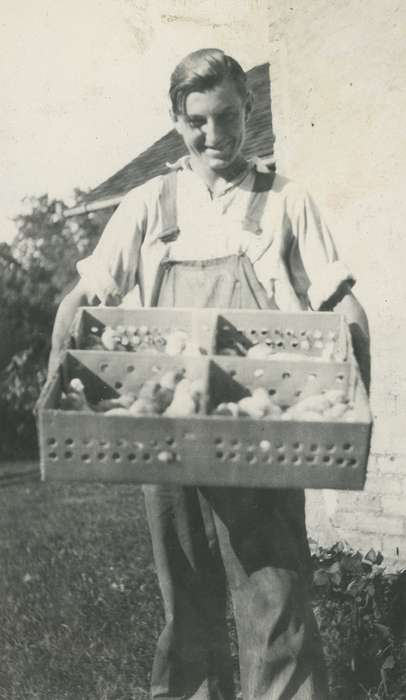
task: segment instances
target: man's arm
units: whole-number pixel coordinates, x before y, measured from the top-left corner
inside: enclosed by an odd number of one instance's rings
[[[368,394],[370,390],[371,370],[370,345],[369,326],[366,314],[360,303],[352,293],[348,292],[333,306],[328,307],[344,315],[349,325],[355,357],[359,365],[362,378]]]
[[[48,366],[48,380],[53,375],[59,363],[61,354],[77,310],[80,306],[89,304],[92,295],[84,282],[81,278],[76,285],[64,298],[60,304],[57,311],[54,323],[50,356]]]

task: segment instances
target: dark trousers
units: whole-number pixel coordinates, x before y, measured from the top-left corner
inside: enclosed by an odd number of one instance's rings
[[[308,597],[310,562],[305,526],[304,493],[300,490],[201,488],[159,485],[144,487],[148,520],[152,538],[154,556],[165,609],[165,627],[159,639],[152,672],[151,689],[153,698],[208,700],[233,700],[235,696],[232,678],[232,667],[226,625],[226,583],[231,591],[238,636],[241,684],[244,700],[325,700],[328,696],[324,664],[319,635]]]

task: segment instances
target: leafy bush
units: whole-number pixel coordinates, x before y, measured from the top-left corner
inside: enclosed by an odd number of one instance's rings
[[[323,548],[311,541],[311,549],[314,567],[313,581],[314,585],[314,604],[323,640],[332,686],[332,698],[337,700],[347,696],[351,688],[351,700],[390,698],[400,700],[406,696],[406,571],[399,571],[395,565],[384,564],[383,555],[371,549],[364,557],[359,551],[355,551],[346,543],[340,542],[329,548]]]
[[[78,260],[90,253],[97,241],[111,211],[83,217],[64,218],[63,213],[66,207],[62,201],[49,199],[47,195],[25,200],[25,212],[16,218],[18,232],[11,245],[0,243],[0,331],[3,337],[0,354],[0,423],[4,429],[0,443],[0,459],[7,459],[36,456],[36,436],[33,409],[45,377],[53,322],[57,306],[67,288],[76,277],[75,265]],[[76,199],[82,194],[77,190]]]

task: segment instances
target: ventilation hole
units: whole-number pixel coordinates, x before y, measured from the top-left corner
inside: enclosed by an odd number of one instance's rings
[[[91,438],[84,438],[82,441],[83,444],[87,446],[91,445],[93,441],[92,440]]]
[[[173,437],[171,436],[167,436],[165,439],[166,444],[170,445],[174,445],[175,443],[175,441]]]
[[[120,461],[121,457],[121,456],[119,452],[114,452],[112,455],[112,459],[117,462]]]
[[[102,452],[99,452],[97,455],[98,460],[103,461],[106,459],[106,453]]]
[[[317,451],[318,447],[318,445],[314,443],[310,445],[310,450],[314,452]]]
[[[301,461],[300,457],[297,454],[295,457],[294,455],[292,462],[293,460],[293,464],[299,464]]]
[[[282,442],[277,442],[276,441],[275,446],[278,450],[283,450],[284,448],[284,443]]]
[[[50,452],[49,454],[49,458],[54,461],[56,461],[58,458],[56,453],[54,452]]]
[[[260,448],[262,452],[269,452],[271,448],[271,444],[270,441],[266,440],[262,440],[259,444],[259,448]]]
[[[287,379],[291,377],[291,376],[290,372],[283,372],[282,377],[283,379]]]
[[[290,337],[294,335],[293,331],[290,329],[286,329],[285,332],[286,336]]]
[[[343,446],[343,449],[346,451],[351,451],[353,449],[353,445],[349,443],[345,443]]]
[[[315,457],[311,455],[307,455],[306,457],[306,461],[309,463],[314,463],[315,461]]]
[[[342,466],[344,463],[344,459],[342,457],[338,457],[337,459],[336,457],[336,464],[340,466]]]
[[[115,442],[115,444],[119,447],[125,447],[127,445],[127,441],[123,438],[118,438]]]
[[[298,343],[299,345],[298,341],[295,340],[291,342],[291,347],[294,348],[298,347]]]
[[[101,372],[106,372],[108,370],[109,366],[109,364],[105,362],[104,362],[99,365],[99,367]]]
[[[276,343],[277,347],[282,348],[284,348],[284,344],[282,340],[280,340]]]
[[[266,336],[268,333],[268,329],[264,328],[261,330],[261,334],[264,336]]]
[[[65,444],[68,446],[73,446],[74,444],[74,440],[72,438],[68,438],[65,440]]]
[[[300,332],[301,337],[302,336],[306,336],[307,335],[307,331],[304,329],[303,328]]]
[[[127,373],[132,373],[135,369],[133,365],[128,365],[127,368]]]
[[[234,369],[229,369],[229,373],[230,377],[235,377],[237,375],[237,371]]]
[[[241,444],[239,439],[235,438],[234,438],[232,439],[231,439],[230,443],[232,446],[239,447],[240,445]]]
[[[278,455],[278,459],[277,457],[279,463],[282,463],[286,461],[286,458],[284,454],[282,454]]]
[[[297,397],[301,396],[302,392],[300,389],[298,390],[296,390],[294,394],[295,396],[296,397]]]
[[[111,446],[110,445],[109,441],[105,440],[106,439],[102,439],[98,442],[100,442],[100,446],[107,448]]]
[[[136,456],[134,453],[130,453],[128,456],[128,460],[131,462],[132,462],[136,461],[137,457]]]
[[[323,462],[327,464],[331,464],[332,462],[332,458],[330,456],[326,455],[323,458]]]
[[[123,386],[122,382],[118,381],[114,383],[116,384],[114,385],[117,390],[121,389]]]
[[[326,447],[327,451],[332,452],[335,450],[335,445],[333,443],[330,443],[326,444]]]
[[[303,446],[302,443],[298,442],[294,442],[293,444],[293,448],[296,450],[298,450],[302,449]]]
[[[344,375],[341,373],[336,376],[336,382],[341,383],[344,381]]]
[[[87,453],[85,453],[81,455],[81,457],[82,461],[86,462],[86,463],[90,461],[90,455]]]
[[[237,455],[236,452],[232,451],[229,454],[229,459],[233,461],[235,461],[237,459]]]
[[[276,390],[274,388],[270,388],[268,391],[268,393],[271,397],[272,396],[276,394]]]
[[[51,446],[54,445],[58,444],[57,443],[56,439],[53,437],[47,439],[47,444]]]
[[[145,452],[143,455],[143,460],[147,462],[151,460],[151,456],[149,452]]]
[[[216,456],[218,459],[222,459],[224,458],[224,454],[222,450],[217,450],[216,452]]]
[[[274,334],[277,335],[281,335],[281,330],[277,328],[274,329]]]
[[[64,454],[65,459],[72,459],[73,455],[74,454],[70,451],[66,451]]]
[[[223,443],[223,438],[221,437],[216,437],[214,442],[215,442],[216,445],[221,446]]]
[[[251,329],[250,334],[253,335],[257,335],[257,330],[255,329]]]
[[[356,467],[358,463],[358,460],[354,458],[352,458],[348,461],[348,465],[352,467]]]

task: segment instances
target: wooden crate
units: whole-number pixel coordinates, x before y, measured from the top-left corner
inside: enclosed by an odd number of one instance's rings
[[[38,406],[38,422],[42,478],[46,479],[151,483],[163,482],[181,484],[231,486],[360,489],[364,485],[372,425],[367,397],[354,362],[292,361],[251,361],[244,358],[210,356],[197,358],[160,356],[154,357],[138,356],[135,363],[132,352],[67,351],[63,362],[51,383],[44,388]],[[63,411],[58,408],[61,393],[71,378],[78,377],[83,381],[90,401],[134,391],[147,379],[160,376],[170,368],[184,368],[189,377],[204,379],[205,393],[200,414],[188,418],[111,416],[95,413]],[[263,386],[277,394],[289,388],[298,393],[309,378],[322,390],[341,387],[354,404],[355,414],[352,420],[321,421],[304,421],[236,418],[211,414],[218,401],[232,400],[244,393],[245,387]]]

